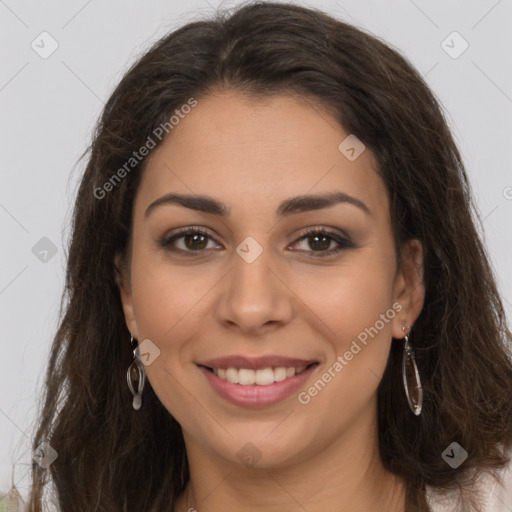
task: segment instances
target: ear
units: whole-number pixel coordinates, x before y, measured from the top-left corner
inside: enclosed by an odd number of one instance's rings
[[[139,338],[137,325],[134,311],[129,270],[123,258],[120,254],[116,254],[114,259],[115,275],[115,280],[120,292],[120,296],[125,319],[127,327],[131,334],[135,339]]]
[[[418,317],[424,305],[425,290],[423,278],[423,246],[419,240],[414,239],[408,241],[402,246],[401,261],[394,284],[394,302],[398,303],[403,307],[393,321],[393,337],[397,339],[403,338],[408,332]],[[406,326],[406,331],[403,330],[402,326]]]

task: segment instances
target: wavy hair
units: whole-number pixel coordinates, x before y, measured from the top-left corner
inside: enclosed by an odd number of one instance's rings
[[[192,97],[199,100],[219,90],[232,87],[256,99],[273,94],[297,94],[328,109],[348,133],[354,134],[376,155],[379,173],[388,190],[397,255],[405,241],[415,238],[424,245],[425,305],[411,332],[424,390],[424,407],[420,418],[411,415],[402,388],[400,369],[401,345],[393,342],[386,370],[378,389],[379,451],[386,468],[405,481],[407,510],[430,511],[426,495],[428,485],[438,490],[463,489],[469,496],[475,470],[493,471],[504,466],[512,439],[512,367],[510,355],[511,336],[486,252],[477,228],[479,220],[463,163],[438,101],[413,66],[395,49],[362,30],[315,9],[278,3],[252,2],[206,19],[191,22],[160,39],[128,70],[108,100],[96,128],[74,208],[59,326],[51,350],[34,447],[47,440],[59,456],[46,471],[33,462],[29,511],[41,512],[46,485],[53,487],[59,507],[64,512],[170,511],[190,477],[181,427],[160,402],[149,384],[145,390],[143,411],[133,411],[125,373],[133,357],[116,282],[115,255],[126,257],[130,246],[132,205],[147,158],[143,158],[106,193],[97,193],[172,113]],[[455,440],[470,454],[466,462],[456,469],[449,468],[440,454]]]

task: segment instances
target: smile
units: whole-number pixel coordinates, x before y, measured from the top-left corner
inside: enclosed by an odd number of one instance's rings
[[[316,370],[320,366],[318,362],[295,359],[270,357],[254,359],[249,359],[242,357],[230,357],[196,364],[213,391],[224,400],[239,407],[263,407],[276,404],[297,393]]]
[[[234,384],[238,384],[246,386],[251,385],[267,386],[276,382],[280,382],[300,374],[306,369],[306,365],[298,368],[281,366],[274,368],[270,367],[256,370],[247,368],[236,369],[232,367],[227,369],[219,368],[209,368],[213,373],[220,378]]]

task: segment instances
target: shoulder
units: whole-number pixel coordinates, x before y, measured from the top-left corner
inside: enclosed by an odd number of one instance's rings
[[[480,503],[482,507],[482,512],[512,512],[512,449],[509,453],[510,460],[508,466],[497,472],[498,480],[486,472],[480,473],[477,478],[477,491],[480,498]],[[427,500],[433,512],[454,512],[458,503],[458,491],[451,491],[450,493],[442,494],[438,493],[432,488],[427,487]]]

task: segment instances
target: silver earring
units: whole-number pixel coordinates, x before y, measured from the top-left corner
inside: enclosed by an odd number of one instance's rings
[[[130,342],[133,349],[133,360],[127,370],[126,376],[128,386],[133,396],[133,400],[132,405],[135,410],[140,410],[142,403],[142,394],[145,382],[145,373],[143,365],[139,358],[137,357],[136,353],[138,346],[132,335]],[[134,380],[137,384],[136,391],[133,382]]]
[[[405,392],[411,410],[417,417],[421,413],[423,401],[423,391],[417,365],[415,360],[413,348],[409,340],[409,336],[405,334],[404,341],[404,349],[402,361],[402,374]],[[403,327],[404,333],[405,331],[405,327]]]

